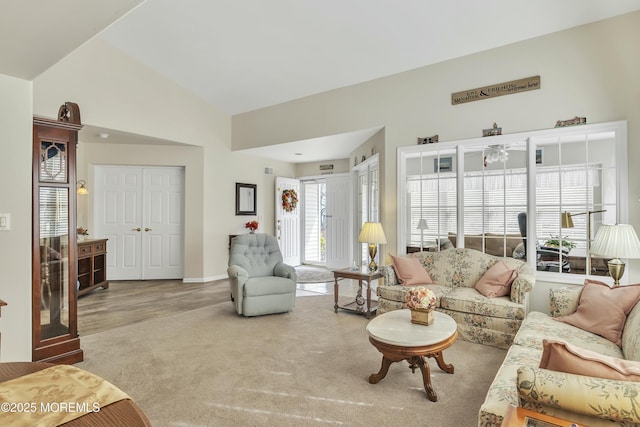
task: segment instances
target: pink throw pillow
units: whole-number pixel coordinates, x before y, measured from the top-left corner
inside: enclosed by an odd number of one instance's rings
[[[475,289],[483,295],[487,297],[499,297],[509,295],[511,290],[511,286],[513,282],[518,276],[518,271],[514,269],[510,269],[503,261],[499,261],[488,269],[476,284]]]
[[[543,352],[539,367],[545,369],[579,375],[625,381],[640,381],[640,362],[622,359],[605,355],[586,349],[580,348],[565,342],[544,339],[543,342]]]
[[[567,316],[557,317],[555,319],[603,337],[620,346],[622,333],[627,316],[640,298],[640,285],[634,285],[620,286],[612,288],[605,283],[589,279],[585,279],[584,285],[580,294],[578,306],[575,312]]]
[[[429,284],[433,284],[433,281],[425,269],[416,257],[398,257],[390,255],[397,276],[403,286],[411,286]]]

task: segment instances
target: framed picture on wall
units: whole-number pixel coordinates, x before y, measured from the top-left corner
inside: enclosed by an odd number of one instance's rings
[[[236,194],[235,215],[256,215],[257,186],[256,184],[236,183]]]
[[[453,166],[452,157],[441,157],[438,159],[439,158],[434,159],[434,171],[437,172],[450,172],[453,170]]]

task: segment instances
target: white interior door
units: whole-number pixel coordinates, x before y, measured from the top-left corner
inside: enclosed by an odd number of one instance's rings
[[[158,167],[97,166],[95,170],[94,219],[95,235],[109,239],[107,243],[108,256],[107,273],[110,280],[174,279],[183,277],[183,252],[184,172],[183,168]]]
[[[95,236],[107,238],[107,277],[112,280],[138,280],[142,278],[141,259],[142,235],[141,231],[142,215],[142,169],[137,168],[114,166],[97,166],[95,170],[94,207],[94,226]]]
[[[275,228],[276,235],[280,248],[285,263],[294,266],[300,265],[301,255],[300,206],[300,181],[296,179],[276,177],[275,184],[275,194],[276,198],[275,205],[275,217],[276,221]],[[287,211],[283,208],[282,195],[284,190],[294,190],[298,196],[298,205],[292,211]]]
[[[342,175],[333,175],[326,178],[326,208],[327,212],[326,217],[327,222],[326,241],[326,262],[327,268],[332,269],[344,268],[349,266],[352,258],[351,251],[352,246],[350,238],[352,234],[350,222],[351,216],[350,204],[352,199],[350,192],[351,186],[351,178],[349,174]]]
[[[144,168],[143,173],[143,184],[142,279],[177,279],[183,277],[183,175],[183,168]]]

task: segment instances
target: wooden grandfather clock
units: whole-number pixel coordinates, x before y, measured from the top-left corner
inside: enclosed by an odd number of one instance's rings
[[[57,120],[35,117],[33,121],[33,136],[32,257],[32,360],[63,364],[72,364],[84,360],[77,328],[77,306],[76,183],[76,154],[77,134],[81,128],[78,105],[68,102],[61,106]]]

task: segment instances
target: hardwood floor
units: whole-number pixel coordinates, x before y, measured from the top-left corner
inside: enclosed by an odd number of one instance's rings
[[[111,281],[108,289],[97,289],[83,296],[78,299],[78,329],[81,337],[87,335],[153,318],[163,317],[223,302],[230,301],[229,292],[229,285],[227,280],[203,283],[184,283],[180,280],[149,280],[147,281]]]
[[[78,298],[78,329],[81,337],[153,318],[164,317],[207,306],[226,302],[230,304],[229,281],[225,280],[203,283],[184,283],[180,280],[149,280],[145,281],[111,281],[108,289],[99,288]],[[334,285],[332,281],[327,283],[298,284],[296,296],[307,296],[333,294]],[[355,296],[357,289],[357,281],[347,280],[340,280],[340,295]]]

